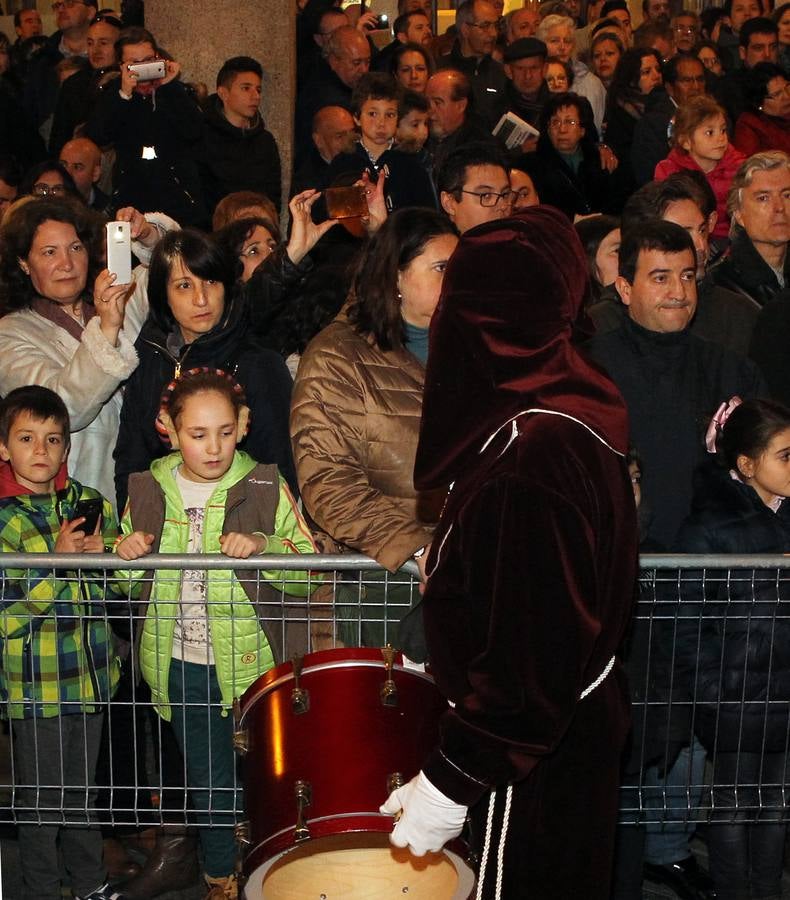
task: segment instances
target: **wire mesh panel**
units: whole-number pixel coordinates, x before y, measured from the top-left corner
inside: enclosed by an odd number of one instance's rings
[[[6,555],[0,590],[0,634],[3,652],[0,685],[11,757],[0,813],[0,822],[55,824],[96,821],[112,825],[187,824],[233,827],[243,806],[233,742],[233,700],[273,666],[318,650],[347,646],[379,647],[397,642],[398,623],[419,596],[417,583],[408,570],[392,575],[364,557],[257,556],[253,561],[234,560],[232,573],[225,557],[150,556],[145,571],[129,572],[115,556],[80,556],[77,570],[71,557]]]
[[[639,596],[624,656],[632,698],[633,729],[625,757],[621,801],[621,822],[680,827],[692,823],[774,822],[787,820],[788,755],[790,751],[790,575],[786,558],[768,557],[725,558],[663,557],[643,557]]]
[[[233,700],[275,666],[315,651],[337,647],[398,645],[398,623],[419,598],[415,564],[393,576],[362,556],[262,556],[246,561],[214,556],[158,556],[145,559],[146,570],[129,572],[115,556],[6,556],[0,588],[1,687],[10,766],[1,784],[0,822],[38,825],[93,822],[132,827],[166,823],[233,828],[242,817],[243,799],[234,742]],[[790,561],[782,557],[711,558],[644,556],[634,620],[623,654],[632,697],[633,730],[623,763],[621,823],[649,825],[786,821],[790,716]]]

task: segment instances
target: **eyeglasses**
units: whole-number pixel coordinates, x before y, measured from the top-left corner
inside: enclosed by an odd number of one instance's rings
[[[674,31],[680,34],[694,34],[697,32],[697,28],[694,26],[684,26],[679,24],[674,26]]]
[[[86,5],[85,0],[57,0],[51,4],[51,8],[55,13],[65,8],[70,9],[77,5]]]
[[[483,31],[493,31],[497,30],[498,26],[498,22],[488,22],[484,21],[479,23],[473,22],[468,23],[470,26],[475,27]]]
[[[477,197],[482,207],[493,207],[498,205],[502,201],[508,204],[512,203],[513,195],[513,191],[508,189],[501,193],[491,191],[485,192],[475,192],[462,189],[462,193],[471,195]]]
[[[571,118],[562,118],[554,117],[549,120],[549,128],[559,128],[563,126],[570,127],[574,127],[580,124],[579,120]]]
[[[57,196],[64,195],[66,192],[66,186],[63,184],[50,185],[45,183],[35,183],[31,190],[32,195],[39,197],[45,197],[50,195]]]

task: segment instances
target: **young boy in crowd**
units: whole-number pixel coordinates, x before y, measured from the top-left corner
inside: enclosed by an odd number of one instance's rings
[[[390,212],[406,206],[425,206],[433,208],[437,206],[432,184],[428,172],[414,153],[407,153],[393,147],[398,124],[398,110],[401,90],[393,77],[384,73],[374,72],[363,75],[352,94],[352,110],[355,122],[360,131],[360,137],[353,152],[339,154],[332,162],[327,173],[326,187],[337,183],[348,184],[361,177],[363,172],[368,171],[372,183],[376,183],[380,172],[386,175],[385,194]]]
[[[121,900],[122,896],[109,887],[102,857],[102,835],[96,826],[86,827],[86,811],[93,808],[95,771],[105,709],[117,685],[119,670],[103,608],[103,585],[60,570],[5,568],[0,599],[0,698],[3,717],[10,719],[14,765],[15,805],[19,811],[19,844],[25,900],[60,900],[58,842],[76,900]],[[69,448],[69,416],[61,397],[45,387],[31,386],[13,390],[0,405],[0,547],[7,553],[71,553],[102,552],[117,534],[110,503],[95,491],[67,477],[65,465]],[[79,501],[98,500],[102,512],[89,530]]]
[[[425,95],[413,91],[405,90],[400,98],[398,109],[398,117],[397,130],[395,136],[395,147],[402,152],[416,154],[419,160],[426,166],[428,158],[424,150],[429,134],[429,104]]]
[[[245,55],[226,60],[219,71],[216,82],[217,92],[208,98],[204,115],[203,137],[199,157],[200,169],[207,203],[212,211],[223,197],[238,191],[255,191],[265,195],[279,209],[281,197],[281,165],[279,151],[274,137],[266,128],[259,110],[262,94],[262,67],[258,61]]]

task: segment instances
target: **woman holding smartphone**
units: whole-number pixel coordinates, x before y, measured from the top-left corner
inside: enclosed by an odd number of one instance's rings
[[[80,202],[66,197],[49,197],[26,201],[7,213],[0,247],[0,395],[4,396],[17,387],[34,384],[51,388],[63,399],[68,409],[72,427],[69,471],[79,482],[95,488],[110,499],[115,497],[112,456],[118,432],[121,403],[120,386],[138,366],[133,344],[147,314],[146,279],[142,266],[129,284],[121,284],[103,267],[105,256],[103,219]],[[138,212],[130,208],[118,212],[118,217],[129,222],[135,253],[145,258],[159,238],[159,231]]]

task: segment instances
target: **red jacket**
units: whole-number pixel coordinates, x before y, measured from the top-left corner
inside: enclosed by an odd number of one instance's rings
[[[758,152],[770,150],[780,150],[790,154],[790,121],[783,119],[747,111],[738,118],[735,129],[733,144],[743,153],[748,156]]]
[[[727,195],[733,178],[739,166],[747,158],[730,143],[724,156],[712,171],[704,174],[716,197],[717,205],[718,221],[712,237],[725,238],[729,237],[730,220],[726,210]],[[673,174],[690,170],[699,172],[703,171],[689,153],[676,147],[671,150],[667,158],[658,163],[655,170],[655,179],[661,181]]]

